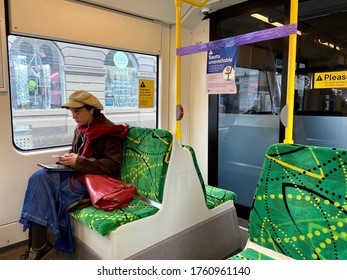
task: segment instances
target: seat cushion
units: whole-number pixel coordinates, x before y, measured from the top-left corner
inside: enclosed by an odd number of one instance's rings
[[[228,260],[274,260],[274,259],[260,252],[253,249],[248,248],[237,254],[233,256],[228,258]]]
[[[93,205],[70,213],[72,216],[92,229],[96,231],[103,236],[107,235],[111,231],[124,224],[143,218],[153,215],[159,211],[159,209],[141,200],[135,199],[127,206],[111,211],[106,211],[94,208]]]
[[[183,145],[184,148],[188,150],[191,154],[193,160],[194,166],[198,176],[201,185],[204,195],[206,201],[206,192],[204,180],[201,173],[197,160],[195,152],[193,148],[194,147],[192,147],[188,145]]]
[[[210,209],[214,208],[229,200],[235,200],[237,195],[233,192],[229,190],[219,188],[208,185],[205,185],[206,195],[206,204],[209,210]]]
[[[198,164],[195,153],[194,149],[190,146],[188,145],[184,145],[184,149],[185,148],[191,153],[194,165],[204,194],[207,208],[210,209],[214,208],[229,200],[235,200],[236,198],[236,194],[232,191],[215,187],[205,184]]]

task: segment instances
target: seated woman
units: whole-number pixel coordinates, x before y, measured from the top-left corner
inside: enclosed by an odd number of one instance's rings
[[[23,231],[29,229],[29,249],[21,258],[30,260],[43,259],[54,247],[63,252],[74,252],[74,243],[68,208],[88,192],[83,184],[79,182],[73,174],[81,173],[108,174],[119,180],[122,157],[122,145],[121,138],[125,137],[128,130],[127,125],[116,125],[105,117],[101,112],[103,106],[95,96],[85,91],[75,91],[61,108],[70,109],[73,118],[77,124],[70,151],[58,159],[58,163],[75,168],[73,172],[54,172],[43,169],[37,171],[30,177],[26,192],[20,221],[23,225]],[[54,236],[54,246],[47,240],[47,231],[48,227],[52,232]]]

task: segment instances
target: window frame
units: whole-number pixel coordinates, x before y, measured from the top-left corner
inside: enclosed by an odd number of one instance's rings
[[[152,108],[144,108],[124,106],[120,108],[104,106],[103,113],[115,123],[126,123],[130,125],[141,126],[145,126],[157,128],[158,124],[158,99],[159,95],[158,91],[159,75],[159,55],[140,53],[116,49],[116,48],[93,46],[86,44],[80,44],[55,40],[48,40],[45,38],[8,34],[8,51],[9,59],[15,39],[9,40],[12,35],[17,39],[21,37],[23,41],[40,40],[54,44],[60,49],[72,46],[80,48],[78,51],[94,50],[98,54],[99,72],[96,71],[95,76],[99,75],[98,80],[99,85],[102,89],[100,90],[93,88],[93,82],[88,81],[90,88],[84,84],[81,86],[76,86],[77,82],[74,83],[68,78],[66,73],[71,73],[75,70],[72,64],[68,65],[65,60],[67,57],[71,60],[76,59],[72,53],[69,57],[62,52],[63,68],[64,70],[61,97],[61,103],[65,102],[67,96],[76,90],[82,89],[90,92],[97,96],[104,105],[106,97],[106,69],[105,65],[107,52],[115,52],[120,51],[134,56],[134,62],[138,57],[152,59],[152,73],[147,73],[138,67],[137,72],[143,72],[140,76],[136,74],[137,80],[141,78],[146,79],[154,79],[154,93],[153,91],[154,104]],[[76,125],[68,110],[62,108],[46,109],[28,108],[30,109],[16,109],[11,105],[11,115],[13,144],[16,149],[23,151],[27,151],[63,147],[71,145],[72,136]],[[58,143],[26,146],[20,141],[32,141],[33,134],[30,137],[30,131],[38,128],[42,129],[45,125],[49,128],[57,122],[64,123],[64,125],[59,127],[64,127],[68,136],[66,139]],[[10,82],[10,94],[11,104],[14,100],[13,86]],[[83,70],[93,78],[94,73],[90,74],[90,70],[86,66]],[[31,120],[37,127],[33,127],[25,120],[26,118]],[[149,69],[147,64],[141,65],[142,68]],[[103,55],[104,57],[103,62],[99,58]],[[100,79],[104,84],[100,86]],[[10,81],[12,76],[10,72]],[[55,132],[54,129],[50,134]],[[149,62],[145,59],[143,61]]]

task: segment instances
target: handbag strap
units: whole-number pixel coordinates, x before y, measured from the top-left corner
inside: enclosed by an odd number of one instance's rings
[[[67,208],[66,212],[72,212],[79,209],[82,209],[91,205],[92,205],[92,203],[89,195],[87,193],[86,195],[82,195],[77,202],[73,203],[72,204],[69,208]]]
[[[67,212],[72,212],[78,209],[82,209],[88,206],[92,205],[92,203],[89,194],[84,194],[86,195],[81,195],[78,201],[72,204],[66,211]],[[75,184],[74,179],[76,178],[79,182],[80,180],[77,175],[73,173],[70,177],[70,184],[72,188],[73,189],[77,191],[78,189]]]

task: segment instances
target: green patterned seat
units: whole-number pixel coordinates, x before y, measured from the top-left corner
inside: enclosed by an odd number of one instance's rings
[[[256,250],[248,248],[249,249],[246,249],[234,256],[229,259],[236,260],[274,260],[274,258],[272,258]]]
[[[160,129],[152,129],[136,127],[130,127],[127,137],[123,144],[123,160],[121,168],[121,180],[133,184],[137,187],[137,192],[142,196],[160,203],[162,202],[164,185],[172,148],[172,134],[168,131]]]
[[[237,196],[236,195],[235,193],[229,190],[224,189],[216,187],[215,187],[205,184],[206,198],[206,204],[208,208],[208,209],[212,209],[220,205],[229,200],[235,200]]]
[[[72,214],[76,219],[87,225],[92,229],[96,231],[103,236],[107,235],[111,231],[122,225],[157,213],[159,209],[144,202],[135,198],[127,207],[122,207],[113,211],[105,211],[97,209],[92,206],[87,207],[83,209],[74,211]]]
[[[126,138],[123,142],[123,159],[121,169],[121,180],[126,182],[131,183],[137,187],[137,193],[141,196],[159,203],[162,203],[163,190],[172,147],[172,137],[171,133],[165,130],[135,127],[129,127],[129,131]],[[108,211],[98,210],[91,206],[72,212],[71,215],[75,218],[102,235],[105,235],[119,226],[129,222],[155,214],[159,209],[141,200],[135,199],[126,207],[122,207],[113,211]]]
[[[206,205],[208,209],[212,209],[225,202],[229,200],[235,200],[236,198],[236,194],[232,191],[219,188],[215,187],[205,184],[200,170],[198,164],[195,153],[194,149],[190,146],[186,145],[183,147],[190,151],[191,154],[193,159],[194,165],[198,175],[204,194],[206,202]]]
[[[248,232],[250,241],[291,258],[301,260],[347,260],[347,151],[342,149],[284,144],[275,144],[270,146],[266,154],[263,167],[256,191],[254,205],[251,212]],[[239,259],[264,259],[268,257],[252,251],[246,250],[230,258],[234,260]]]

